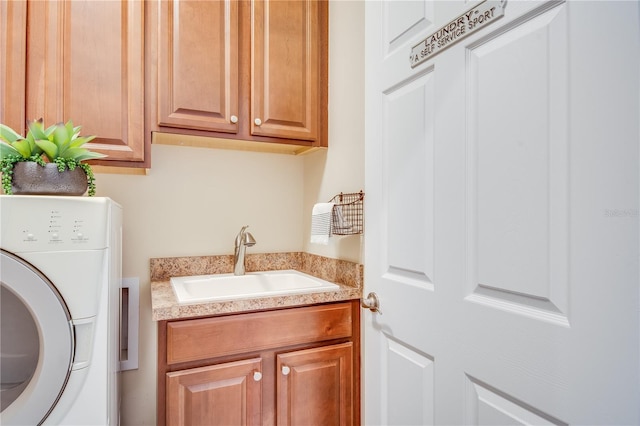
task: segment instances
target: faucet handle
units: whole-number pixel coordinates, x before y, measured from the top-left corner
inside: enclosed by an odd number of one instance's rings
[[[251,233],[247,232],[245,234],[244,232],[244,237],[242,243],[247,246],[252,246],[256,244],[256,240],[254,238]]]
[[[248,225],[244,225],[246,226],[243,226],[237,235],[235,241],[235,246],[237,247],[242,243],[243,235],[248,227]]]

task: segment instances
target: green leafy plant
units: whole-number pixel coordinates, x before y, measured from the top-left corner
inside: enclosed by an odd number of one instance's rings
[[[11,186],[14,165],[19,162],[28,161],[35,162],[44,167],[48,163],[56,164],[59,172],[70,170],[80,167],[86,173],[88,184],[88,196],[95,196],[95,179],[91,166],[83,161],[105,157],[106,155],[92,151],[82,146],[96,137],[94,136],[83,137],[79,135],[81,126],[74,127],[72,121],[68,121],[66,124],[60,123],[45,128],[42,119],[28,122],[28,131],[25,138],[6,125],[0,123],[0,167],[2,174],[2,186],[5,194],[12,194]]]

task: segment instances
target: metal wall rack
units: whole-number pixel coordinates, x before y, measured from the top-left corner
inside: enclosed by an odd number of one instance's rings
[[[364,193],[361,191],[356,193],[341,193],[333,197],[330,202],[334,203],[332,214],[332,221],[331,232],[335,235],[354,235],[363,233],[363,211]]]

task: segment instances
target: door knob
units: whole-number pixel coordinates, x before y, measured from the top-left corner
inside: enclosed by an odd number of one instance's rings
[[[238,121],[238,117],[234,115],[233,114],[230,118],[231,123],[236,124]]]
[[[255,125],[257,126],[261,126],[262,122],[260,118],[256,118],[254,121]]]
[[[259,381],[262,379],[262,373],[258,371],[255,371],[253,375],[253,377],[254,381],[258,382]]]
[[[382,315],[380,308],[379,298],[375,292],[370,292],[366,298],[361,300],[361,306],[364,308],[370,309],[371,311],[375,313],[376,312]]]
[[[283,365],[281,370],[283,375],[289,375],[290,371],[290,367],[289,367],[285,365],[284,367]]]

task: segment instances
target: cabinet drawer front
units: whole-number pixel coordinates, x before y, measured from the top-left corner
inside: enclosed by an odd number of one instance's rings
[[[349,337],[352,335],[352,317],[351,304],[347,303],[317,306],[274,311],[234,315],[222,317],[171,322],[167,323],[167,361],[169,365],[184,362],[275,348],[296,344],[302,344]]]

